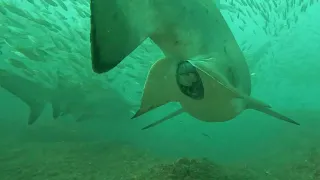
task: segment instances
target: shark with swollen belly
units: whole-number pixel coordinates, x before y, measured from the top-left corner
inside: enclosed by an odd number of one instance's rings
[[[140,107],[133,118],[140,116],[156,108],[171,102],[179,102],[182,108],[142,129],[150,128],[184,112],[200,120],[208,122],[221,122],[233,119],[246,109],[253,109],[264,113],[278,119],[299,125],[296,121],[275,111],[267,104],[251,96],[251,79],[249,69],[244,56],[237,43],[231,31],[215,3],[210,0],[139,0],[135,1],[123,0],[91,0],[91,46],[93,70],[97,73],[102,73],[111,70],[143,42],[146,38],[150,38],[162,51],[165,57],[155,62],[149,71],[145,85]]]

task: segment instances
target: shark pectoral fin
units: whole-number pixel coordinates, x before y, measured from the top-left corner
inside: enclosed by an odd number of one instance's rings
[[[39,117],[42,113],[44,109],[45,105],[45,103],[41,102],[33,102],[31,103],[27,103],[27,105],[28,105],[30,109],[30,113],[28,119],[28,125],[31,125],[35,123],[35,122]]]
[[[154,63],[150,70],[145,83],[142,97],[141,102],[140,108],[132,118],[132,119],[142,115],[154,109],[170,102],[176,101],[176,97],[178,96],[178,88],[176,84],[175,73],[172,69],[172,62],[167,58],[163,58]]]
[[[234,98],[239,98],[244,100],[248,106],[247,108],[256,110],[264,113],[274,117],[280,120],[286,121],[293,124],[300,125],[299,123],[271,109],[271,106],[259,100],[253,98],[249,96],[237,91],[236,89],[232,87],[224,86],[233,97],[234,95]],[[223,85],[222,83],[221,85]]]
[[[253,109],[266,114],[274,117],[280,120],[282,120],[296,125],[300,125],[301,124],[297,122],[288,117],[277,112],[271,109],[271,106],[268,105],[260,101],[253,98],[249,98],[248,105],[248,109]]]
[[[155,126],[160,124],[174,117],[183,113],[185,111],[181,108],[173,112],[161,119],[157,121],[156,121],[153,123],[149,125],[144,127],[144,128],[141,129],[143,130],[148,129]]]
[[[110,70],[118,64],[135,49],[141,44],[143,40],[147,38],[147,34],[143,35],[131,27],[128,18],[123,12],[121,8],[115,0],[91,0],[90,4],[91,14],[91,44],[92,66],[93,70],[97,73],[102,73]]]
[[[300,125],[300,124],[293,120],[271,109],[271,106],[261,101],[251,97],[241,92],[232,86],[224,83],[207,72],[203,70],[203,68],[198,67],[199,70],[203,72],[206,76],[207,77],[211,79],[210,81],[215,83],[213,84],[220,87],[221,88],[223,88],[227,91],[223,91],[232,97],[235,98],[243,99],[246,103],[249,106],[245,107],[249,109],[254,109],[274,117],[280,120],[286,121],[293,124]],[[218,74],[216,73],[216,75],[220,75]]]
[[[264,102],[249,96],[245,96],[245,98],[248,105],[249,103],[249,107],[257,107],[266,108],[270,108],[272,107],[268,104],[264,103]]]
[[[241,92],[236,88],[231,85],[224,83],[220,80],[207,72],[200,67],[197,67],[197,68],[200,72],[204,73],[205,77],[207,77],[211,82],[215,82],[211,84],[213,84],[218,87],[224,89],[226,94],[227,94],[234,98],[243,99],[248,104],[250,104],[261,107],[271,108],[271,106],[259,100],[253,98]],[[217,77],[223,77],[223,76],[217,73],[215,73]]]

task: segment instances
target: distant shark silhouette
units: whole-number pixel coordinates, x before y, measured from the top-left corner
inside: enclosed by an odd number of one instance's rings
[[[57,119],[66,115],[70,115],[78,122],[92,119],[93,118],[102,118],[106,116],[106,114],[111,114],[97,108],[102,104],[99,102],[111,101],[115,102],[117,100],[124,104],[129,104],[123,100],[125,99],[120,99],[121,96],[114,91],[103,94],[101,88],[98,93],[96,88],[91,89],[90,88],[84,89],[80,84],[72,84],[66,78],[68,77],[58,76],[57,79],[57,85],[53,88],[46,87],[40,83],[35,82],[17,74],[9,70],[0,69],[0,87],[1,87],[21,100],[29,107],[30,111],[28,119],[28,124],[33,125],[42,113],[46,104],[51,102],[52,108],[52,113],[53,119]],[[98,97],[95,97],[97,93]]]
[[[82,77],[87,79],[81,79],[84,81],[82,83],[70,82],[70,77],[63,75],[58,71],[57,82],[57,87],[55,92],[52,98],[51,102],[55,108],[53,114],[55,119],[66,115],[70,115],[76,122],[89,121],[87,120],[97,119],[114,118],[114,116],[117,116],[118,111],[113,111],[118,107],[126,110],[130,109],[130,102],[126,101],[120,93],[114,89],[110,87],[106,89],[102,87],[100,81],[96,81],[96,80],[89,77]],[[106,110],[104,107],[110,105],[111,103],[113,107]],[[126,114],[123,110],[118,115],[124,115]]]
[[[248,66],[242,53],[232,33],[216,5],[212,0],[141,0],[137,1],[123,0],[91,0],[91,46],[93,70],[97,73],[107,72],[116,66],[149,36],[166,56],[154,63],[149,72],[145,86],[140,108],[132,118],[137,117],[169,102],[179,102],[182,108],[142,129],[150,128],[184,112],[200,120],[210,122],[219,122],[231,120],[247,109],[253,109],[294,124],[299,124],[287,117],[271,109],[269,105],[251,97],[251,79]]]
[[[0,86],[17,97],[25,103],[30,109],[30,113],[28,119],[28,125],[34,124],[34,123],[39,117],[43,111],[46,103],[50,103],[54,90],[53,90],[38,83],[34,82],[8,70],[0,69]],[[58,116],[60,107],[59,108],[59,103],[52,103],[53,112],[53,116],[56,117]]]

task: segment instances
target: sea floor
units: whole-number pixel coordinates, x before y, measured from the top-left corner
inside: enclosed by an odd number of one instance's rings
[[[192,159],[182,158],[175,160],[163,159],[135,149],[129,146],[108,142],[83,143],[79,142],[42,142],[12,143],[2,143],[0,150],[0,179],[3,180],[135,180],[152,180],[150,179],[159,180],[226,180],[276,180],[320,180],[319,159],[310,159],[290,166],[276,167],[272,169],[262,169],[246,166],[230,167],[218,165],[208,160],[202,159]]]
[[[47,143],[41,142],[30,142],[28,143],[17,143],[3,144],[1,145],[0,160],[0,167],[1,171],[0,176],[0,180],[83,180],[121,180],[132,179],[138,175],[142,170],[150,168],[157,161],[144,153],[136,151],[129,147],[123,146],[113,143],[97,143],[63,142],[55,143],[51,142]]]
[[[232,165],[226,165],[216,164],[214,160],[202,159],[190,159],[185,157],[175,158],[161,157],[149,151],[142,149],[138,149],[132,145],[113,141],[99,141],[95,142],[86,140],[82,140],[76,141],[77,137],[75,135],[73,140],[65,141],[49,141],[48,134],[57,134],[57,132],[50,132],[42,126],[41,131],[30,130],[30,132],[25,132],[18,138],[14,138],[7,133],[0,133],[0,180],[320,180],[320,149],[316,147],[304,148],[304,150],[297,154],[298,158],[293,161],[279,162],[285,154],[276,154],[271,158],[269,158],[270,162],[258,160],[252,164],[239,163]],[[46,138],[40,138],[46,132],[48,133]],[[60,132],[59,137],[67,136]]]

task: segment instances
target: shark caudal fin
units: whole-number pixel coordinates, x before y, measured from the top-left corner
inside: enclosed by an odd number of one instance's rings
[[[118,64],[136,48],[141,44],[143,40],[147,38],[146,34],[142,35],[130,26],[130,22],[117,2],[117,0],[90,0],[91,18],[91,45],[92,65],[94,72],[99,73],[103,73],[108,71],[115,67]]]

